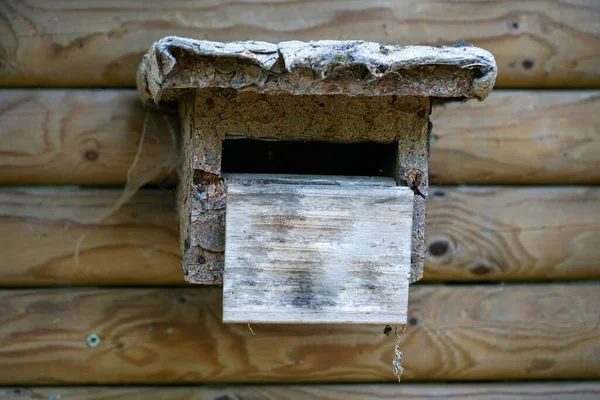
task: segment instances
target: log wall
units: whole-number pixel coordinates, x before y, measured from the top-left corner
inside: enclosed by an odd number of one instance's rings
[[[246,399],[309,398],[590,399],[600,397],[600,240],[600,5],[596,0],[458,1],[426,0],[225,1],[91,0],[7,0],[0,2],[0,359],[0,399]],[[395,339],[378,326],[252,325],[221,324],[221,288],[187,286],[181,271],[174,189],[177,177],[168,167],[119,210],[103,218],[122,192],[145,129],[147,134],[138,171],[163,164],[178,129],[176,111],[165,114],[143,109],[133,88],[135,68],[152,42],[170,34],[213,40],[366,39],[383,43],[439,45],[464,40],[493,52],[499,64],[498,87],[485,102],[453,103],[433,106],[429,167],[432,184],[427,217],[428,250],[424,280],[410,288],[409,320],[400,340],[405,371],[402,384],[395,383],[391,365]]]

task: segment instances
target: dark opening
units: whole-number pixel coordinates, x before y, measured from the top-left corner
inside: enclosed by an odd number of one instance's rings
[[[395,143],[383,144],[370,142],[356,143],[340,143],[289,141],[271,141],[244,139],[228,139],[223,142],[222,167],[222,173],[258,173],[281,174],[332,175],[357,176],[395,176],[397,147]]]

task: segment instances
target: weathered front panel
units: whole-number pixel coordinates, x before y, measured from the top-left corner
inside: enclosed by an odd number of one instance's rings
[[[223,322],[338,323],[406,323],[408,292],[408,280],[410,272],[413,193],[409,188],[394,186],[282,184],[263,183],[250,185],[229,183],[227,194],[227,212],[223,315]]]

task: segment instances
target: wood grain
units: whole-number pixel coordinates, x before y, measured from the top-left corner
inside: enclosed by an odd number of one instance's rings
[[[598,278],[598,273],[590,270],[599,270],[600,246],[600,190],[590,187],[540,188],[462,187],[447,189],[443,187],[433,188],[428,206],[427,227],[428,248],[425,277],[431,280],[477,279],[484,280],[502,280],[509,276],[516,280],[541,280]]]
[[[2,189],[0,197],[0,246],[2,255],[0,265],[2,285],[35,286],[53,285],[170,284],[184,284],[183,275],[181,271],[174,198],[171,193],[149,192],[135,197],[112,216],[101,223],[97,222],[118,199],[120,191],[67,188],[49,188],[27,189]],[[75,258],[75,248],[80,243],[79,258]]]
[[[0,292],[3,311],[0,316],[0,385],[74,384],[135,384],[243,382],[370,382],[397,381],[391,370],[395,338],[384,334],[382,325],[254,325],[252,333],[246,324],[221,324],[221,288],[105,289],[6,290]],[[400,346],[404,355],[404,380],[449,381],[517,379],[600,379],[600,292],[598,284],[542,285],[457,286],[417,285],[410,292],[408,329],[400,337]],[[95,347],[87,346],[87,338],[94,333],[100,339]]]
[[[254,183],[250,185],[229,183],[227,189],[225,265],[223,283],[223,321],[229,323],[353,323],[406,324],[406,318],[411,260],[413,205],[414,194],[410,188],[392,185],[387,187],[374,186],[368,177],[364,185],[319,185],[307,178],[302,184]]]
[[[120,190],[3,188],[0,192],[0,281],[3,286],[106,285],[167,285],[184,283],[174,207],[174,192],[142,191],[118,212],[101,224],[96,219],[107,211],[119,197]],[[424,280],[547,280],[600,279],[600,221],[593,216],[600,215],[600,189],[578,187],[556,188],[479,188],[433,187],[428,207],[427,226],[428,250]],[[84,233],[78,264],[74,263],[74,251],[77,241]]]
[[[141,138],[146,117],[147,134],[141,156],[143,163],[154,164],[168,151],[171,144],[168,124],[175,123],[168,115],[149,110],[147,117],[137,95],[131,90],[3,90],[0,95],[0,168],[2,177],[0,183],[13,185],[24,184],[46,185],[55,184],[79,184],[96,185],[123,184],[127,178],[127,172],[134,160]],[[175,124],[174,131],[179,131]]]
[[[135,70],[143,55],[154,41],[169,35],[224,41],[252,39],[276,42],[287,40],[346,39],[362,39],[384,43],[437,45],[453,43],[461,39],[491,51],[497,59],[500,71],[497,85],[505,87],[600,87],[600,8],[596,0],[547,1],[533,0],[518,2],[506,0],[492,2],[466,1],[414,0],[373,2],[364,0],[344,1],[242,1],[233,3],[220,0],[193,2],[179,0],[166,3],[156,0],[98,1],[43,1],[5,0],[0,5],[0,86],[135,86]]]
[[[451,385],[431,384],[349,384],[327,385],[237,386],[212,387],[208,386],[194,387],[130,387],[126,388],[105,387],[69,388],[64,387],[6,388],[0,389],[0,400],[18,399],[25,400],[43,399],[54,400],[215,400],[255,400],[259,399],[270,400],[286,399],[303,400],[313,399],[330,400],[340,399],[357,400],[397,399],[412,400],[462,399],[471,400],[502,400],[506,399],[519,400],[593,400],[600,397],[600,384],[595,382],[586,383],[558,382],[549,383],[516,383],[456,384]]]
[[[434,107],[432,116],[433,132],[429,162],[430,179],[438,183],[532,184],[600,184],[600,91],[494,91],[484,103],[472,102]],[[134,90],[6,90],[0,90],[0,184],[22,185],[81,184],[90,185],[123,184],[135,156],[143,127],[144,113]],[[149,164],[156,163],[168,146],[167,130],[161,117],[150,113],[150,129],[154,140],[147,140],[142,159]]]
[[[596,184],[600,182],[600,91],[496,91],[484,102],[451,103],[433,108],[431,119],[433,125],[431,151],[429,160],[430,180],[434,183],[509,184]]]

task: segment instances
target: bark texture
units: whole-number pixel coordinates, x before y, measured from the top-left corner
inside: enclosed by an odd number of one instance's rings
[[[215,87],[257,91],[270,94],[287,93],[298,95],[315,94],[343,94],[353,96],[409,95],[451,98],[473,98],[484,99],[492,89],[497,75],[497,69],[494,57],[488,51],[465,44],[454,46],[407,46],[385,45],[363,41],[337,41],[329,40],[310,42],[291,41],[274,44],[265,42],[253,41],[223,43],[175,37],[167,37],[156,42],[144,57],[138,71],[137,84],[142,100],[169,101],[179,96],[179,92],[185,89]]]

